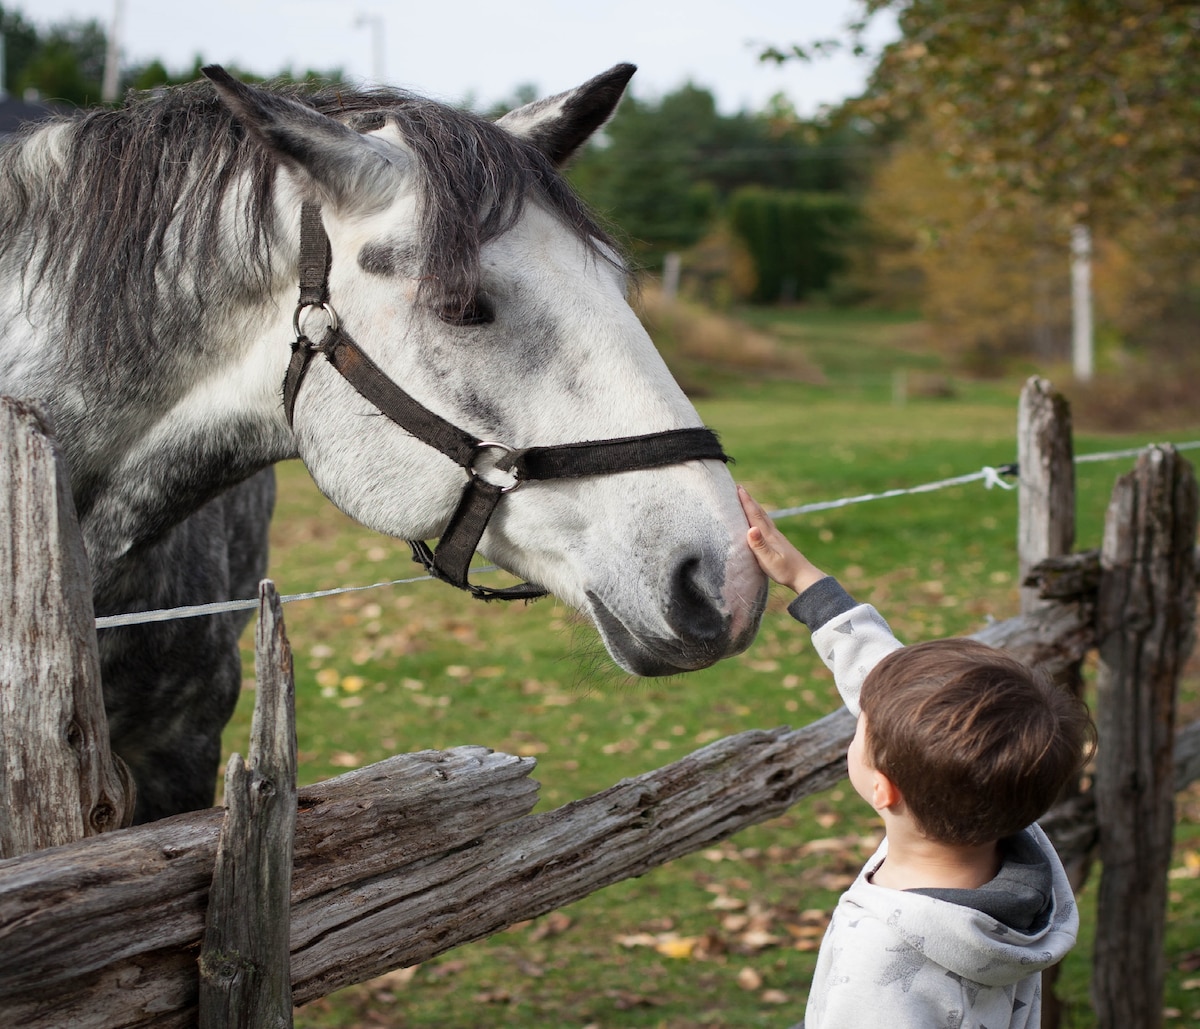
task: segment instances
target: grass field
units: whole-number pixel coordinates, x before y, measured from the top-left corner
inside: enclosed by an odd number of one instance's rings
[[[837,707],[836,695],[802,628],[787,618],[783,593],[774,594],[759,637],[748,652],[708,670],[666,680],[631,680],[612,668],[590,628],[553,598],[528,606],[484,605],[439,583],[423,582],[289,605],[284,611],[295,654],[301,779],[310,783],[397,752],[471,744],[537,757],[542,809],[596,792],[625,777],[663,765],[716,738],[750,728],[805,724]],[[838,788],[726,842],[475,945],[311,1004],[297,1012],[297,1026],[594,1027],[789,1026],[800,1019],[826,913],[878,840],[878,827],[849,789]],[[721,433],[738,477],[771,509],[919,484],[1013,461],[1018,380],[983,383],[954,381],[921,348],[921,328],[912,318],[795,312],[753,316],[757,327],[822,374],[788,378],[681,359],[705,421]],[[867,503],[779,523],[819,564],[885,613],[901,639],[912,641],[972,631],[988,619],[1016,613],[1015,494],[974,484],[932,493]],[[283,594],[416,575],[405,545],[357,528],[318,494],[300,465],[282,466],[271,573]],[[1167,959],[1169,1025],[1200,1025],[1200,807],[1200,791],[1181,797]],[[1131,466],[1129,459],[1079,466],[1079,549],[1097,546],[1113,478]],[[1093,894],[1084,889],[1084,939],[1068,961],[1062,982],[1070,1027],[1092,1026],[1087,977]],[[227,750],[245,750],[253,693],[248,687],[226,737]],[[1141,437],[1079,434],[1075,452],[1082,454],[1147,442]],[[1184,720],[1200,716],[1200,671],[1194,658],[1185,685]],[[1175,442],[1200,438],[1200,415],[1170,435]],[[897,403],[897,381],[914,387]]]

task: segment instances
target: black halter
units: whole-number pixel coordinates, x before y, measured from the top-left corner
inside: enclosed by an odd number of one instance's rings
[[[434,552],[425,542],[409,540],[414,559],[433,576],[484,599],[537,599],[548,592],[530,582],[497,590],[468,582],[468,566],[487,524],[501,497],[526,481],[578,477],[657,467],[694,460],[727,460],[715,433],[706,428],[687,428],[614,439],[518,449],[499,442],[483,440],[455,426],[413,399],[382,371],[340,327],[327,293],[331,250],[316,203],[304,203],[301,215],[300,296],[294,319],[293,353],[283,384],[283,403],[291,426],[297,395],[313,355],[319,352],[372,405],[407,432],[454,460],[469,473],[460,502]],[[325,311],[329,326],[320,342],[311,341],[301,329],[302,314],[312,306]],[[497,484],[483,475],[507,475],[507,480]],[[491,455],[490,467],[481,467],[481,457]]]

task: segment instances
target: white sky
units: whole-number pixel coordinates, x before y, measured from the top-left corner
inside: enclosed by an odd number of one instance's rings
[[[210,63],[231,63],[263,75],[293,69],[342,67],[351,78],[373,79],[375,25],[382,24],[383,74],[388,83],[451,102],[471,100],[479,107],[510,98],[518,85],[532,83],[544,94],[566,90],[618,62],[631,61],[640,67],[631,87],[634,95],[649,99],[668,93],[689,81],[712,90],[723,113],[762,109],[773,94],[784,93],[803,116],[862,90],[870,62],[846,56],[778,67],[757,61],[758,49],[838,36],[859,6],[852,0],[606,0],[591,4],[558,0],[425,0],[412,3],[344,0],[17,0],[4,4],[41,28],[69,19],[96,19],[107,28],[120,4],[124,61],[133,64],[158,57],[173,72],[189,67],[197,54]],[[890,15],[872,23],[872,39],[883,44],[895,33]]]

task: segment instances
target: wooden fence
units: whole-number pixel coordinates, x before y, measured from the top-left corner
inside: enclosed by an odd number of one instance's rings
[[[533,761],[474,747],[401,755],[296,792],[291,659],[275,588],[262,584],[256,645],[258,688],[249,759],[232,758],[227,775],[227,807],[118,830],[130,810],[126,779],[106,747],[88,576],[65,473],[44,412],[36,405],[4,400],[0,407],[0,516],[12,525],[11,539],[0,539],[0,569],[13,570],[0,589],[0,855],[0,1024],[39,1027],[289,1026],[292,1006],[495,933],[764,821],[843,778],[853,721],[844,709],[802,729],[754,730],[718,741],[678,761],[551,812],[534,815]],[[1089,650],[1099,653],[1096,714],[1102,740],[1090,788],[1074,790],[1042,822],[1079,883],[1093,858],[1102,863],[1094,978],[1098,1022],[1104,1028],[1160,1025],[1166,885],[1176,791],[1200,776],[1200,723],[1175,730],[1175,693],[1195,627],[1197,492],[1193,470],[1171,447],[1149,447],[1115,487],[1100,552],[1073,555],[1074,482],[1069,411],[1044,381],[1028,382],[1019,416],[1021,613],[976,635],[1047,668],[1069,688],[1078,688],[1078,667]]]

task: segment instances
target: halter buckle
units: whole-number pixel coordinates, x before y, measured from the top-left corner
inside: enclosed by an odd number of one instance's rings
[[[467,470],[472,477],[498,489],[503,494],[512,492],[522,485],[523,481],[517,470],[512,467],[518,453],[517,449],[496,441],[482,440],[477,443]],[[486,450],[500,452],[491,463],[481,467],[479,463],[481,457]]]
[[[293,317],[293,328],[296,339],[308,338],[308,334],[302,331],[302,322],[306,313],[313,309],[318,309],[324,312],[326,316],[328,331],[335,331],[338,327],[339,321],[336,312],[329,303],[324,302],[318,303],[301,303],[297,305]]]

